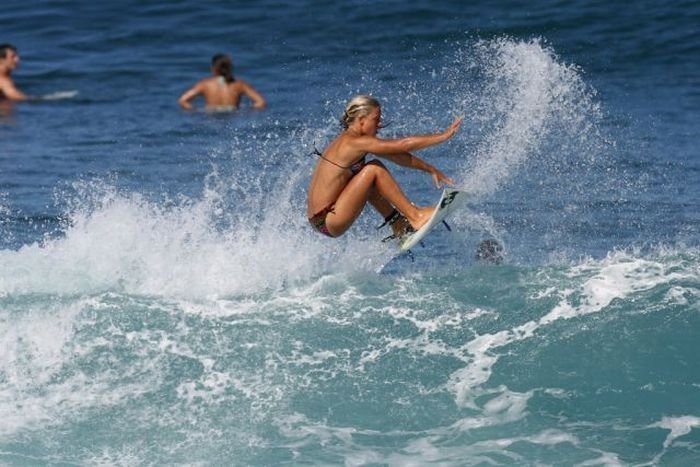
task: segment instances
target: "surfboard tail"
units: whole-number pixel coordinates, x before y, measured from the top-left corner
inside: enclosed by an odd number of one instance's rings
[[[467,193],[459,190],[449,189],[444,189],[433,214],[426,224],[420,228],[417,232],[406,236],[400,243],[400,250],[405,251],[411,248],[421,241],[437,225],[443,222],[446,217],[457,207],[463,204],[467,197]],[[447,229],[451,231],[449,225],[445,222]]]

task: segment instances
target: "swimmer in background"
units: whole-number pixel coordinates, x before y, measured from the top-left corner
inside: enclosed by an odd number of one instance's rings
[[[217,54],[212,59],[212,64],[211,68],[213,77],[202,79],[180,97],[178,103],[184,109],[191,110],[193,106],[191,101],[199,95],[203,95],[208,110],[231,110],[236,109],[240,106],[241,96],[246,95],[253,103],[253,108],[260,109],[266,107],[266,102],[262,95],[255,90],[249,83],[233,77],[233,63],[229,56],[222,54]]]
[[[385,165],[378,160],[365,161],[365,156],[370,153],[405,167],[421,170],[430,174],[437,188],[445,184],[454,185],[453,181],[439,170],[410,152],[439,144],[455,136],[463,118],[457,117],[445,131],[427,135],[415,135],[397,139],[384,139],[376,136],[381,126],[381,107],[377,100],[370,96],[359,95],[350,100],[341,120],[343,131],[320,153],[318,162],[313,172],[308,191],[307,216],[312,228],[329,237],[338,237],[348,230],[360,214],[368,201],[378,211],[391,226],[395,236],[400,236],[409,228],[417,230],[429,220],[435,207],[416,207],[405,195]]]
[[[0,44],[0,101],[4,100],[15,101],[25,101],[32,98],[20,91],[16,86],[11,76],[12,72],[19,66],[20,58],[16,47],[10,44]]]

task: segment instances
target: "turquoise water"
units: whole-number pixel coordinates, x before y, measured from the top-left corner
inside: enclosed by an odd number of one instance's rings
[[[420,2],[280,3],[263,1],[254,5],[227,3],[11,3],[0,14],[0,40],[16,43],[23,59],[14,79],[28,94],[77,93],[74,97],[12,106],[0,119],[0,463],[18,465],[696,465],[700,460],[700,369],[697,363],[700,291],[698,123],[698,4],[690,2],[666,6],[539,2],[529,6]],[[380,218],[368,209],[348,234],[333,242],[311,231],[305,218],[306,188],[315,159],[309,153],[335,136],[345,100],[359,91],[381,99],[389,137],[437,131],[461,113],[466,121],[454,140],[419,154],[451,175],[472,198],[451,220],[452,232],[437,230],[410,257],[381,241]],[[211,54],[232,53],[238,74],[266,95],[269,109],[222,114],[180,112],[176,97],[207,72]],[[396,167],[393,171],[411,198],[428,205],[439,196],[428,177]],[[482,239],[497,239],[503,246],[503,264],[484,264],[474,257]]]

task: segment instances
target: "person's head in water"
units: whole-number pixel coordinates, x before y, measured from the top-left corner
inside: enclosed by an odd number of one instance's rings
[[[502,263],[503,259],[503,247],[499,242],[493,239],[487,239],[482,241],[481,241],[477,249],[476,259],[480,261],[496,264]]]
[[[19,66],[20,58],[16,47],[10,43],[0,44],[0,101],[23,101],[31,98],[17,88],[11,76],[14,70]]]
[[[0,59],[8,57],[7,56],[8,51],[11,51],[17,54],[17,47],[11,44],[6,43],[4,44],[0,44]]]
[[[14,45],[5,43],[7,44],[0,44],[0,62],[9,70],[14,70],[19,62],[19,56],[17,48]]]
[[[233,64],[231,59],[228,55],[222,54],[215,54],[212,59],[212,63],[211,67],[214,74],[218,76],[223,77],[226,82],[229,83],[234,81],[233,72]]]
[[[357,95],[351,99],[348,103],[341,119],[341,125],[346,131],[357,118],[369,115],[374,109],[381,109],[379,101],[371,96],[363,95]]]

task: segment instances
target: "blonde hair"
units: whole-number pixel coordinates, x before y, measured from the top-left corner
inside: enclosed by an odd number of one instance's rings
[[[366,116],[375,108],[379,108],[380,104],[378,100],[368,95],[356,95],[348,103],[341,119],[341,125],[344,129],[348,129],[355,119],[361,116]]]

